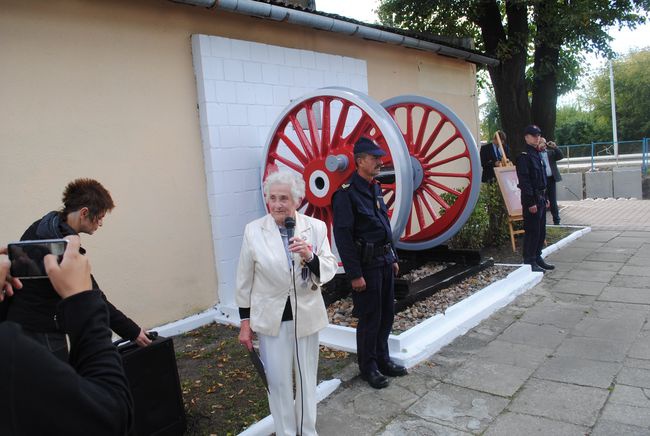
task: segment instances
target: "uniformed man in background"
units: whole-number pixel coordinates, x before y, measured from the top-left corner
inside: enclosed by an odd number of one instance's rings
[[[354,315],[358,317],[357,334],[357,354],[361,377],[377,390],[388,386],[387,376],[393,377],[407,375],[407,369],[391,361],[389,356],[388,341],[394,319],[394,279],[399,269],[395,252],[392,246],[392,233],[389,219],[379,183],[375,179],[382,166],[382,157],[386,154],[373,140],[363,137],[356,142],[354,148],[355,174],[333,195],[333,227],[336,245],[344,267],[353,289]]]
[[[526,150],[519,155],[516,162],[516,168],[521,194],[521,200],[525,234],[524,235],[523,253],[524,263],[531,265],[532,270],[538,272],[555,269],[554,265],[546,263],[541,256],[546,233],[546,209],[550,206],[546,192],[546,172],[540,152],[544,144],[539,127],[535,125],[528,125],[524,132],[527,145]]]

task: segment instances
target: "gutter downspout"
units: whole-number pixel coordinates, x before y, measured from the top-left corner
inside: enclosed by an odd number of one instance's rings
[[[284,21],[289,23],[366,39],[418,49],[464,60],[469,62],[491,66],[498,66],[500,62],[496,59],[463,50],[413,38],[382,30],[325,16],[251,0],[171,0],[177,3],[188,4],[208,8],[214,8],[230,12],[277,21]]]

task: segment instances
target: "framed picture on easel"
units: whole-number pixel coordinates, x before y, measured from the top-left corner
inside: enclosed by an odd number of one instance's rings
[[[495,175],[509,216],[508,220],[512,249],[516,252],[515,235],[524,233],[524,230],[514,230],[513,222],[523,220],[521,201],[521,193],[518,184],[518,179],[515,166],[495,167]]]

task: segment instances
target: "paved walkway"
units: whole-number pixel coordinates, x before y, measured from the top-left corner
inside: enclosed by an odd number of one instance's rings
[[[548,258],[558,269],[546,275],[541,283],[421,364],[411,369],[409,376],[393,379],[389,387],[377,392],[357,377],[356,368],[349,368],[342,387],[318,406],[318,430],[321,436],[408,435],[650,435],[650,220],[650,201],[603,200],[563,203],[562,224],[592,224],[593,231]]]

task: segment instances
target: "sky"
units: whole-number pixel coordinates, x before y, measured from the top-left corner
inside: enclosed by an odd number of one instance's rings
[[[378,5],[378,0],[316,0],[316,8],[325,12],[338,14],[366,22],[373,23],[378,20],[374,10]],[[633,30],[625,29],[621,30],[615,29],[611,29],[609,33],[614,39],[611,44],[613,50],[619,54],[626,54],[631,50],[650,46],[650,22]],[[606,60],[589,54],[586,59],[588,64],[586,69],[592,74],[597,72],[606,65]],[[574,92],[560,99],[559,104],[568,104],[575,100],[577,93]]]

